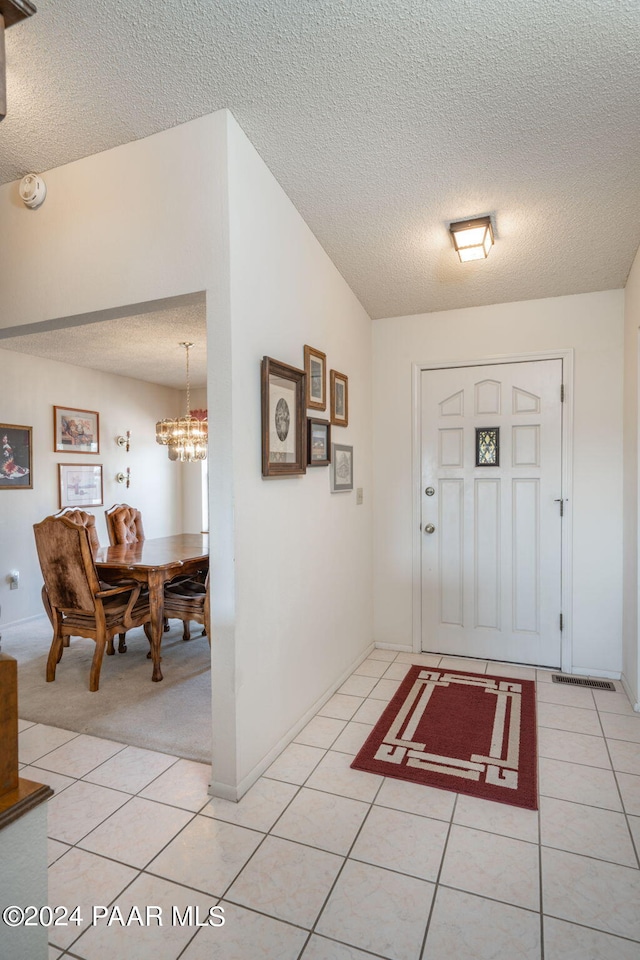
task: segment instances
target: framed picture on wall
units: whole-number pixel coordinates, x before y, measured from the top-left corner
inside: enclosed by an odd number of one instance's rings
[[[335,493],[340,492],[348,492],[353,490],[353,447],[334,443],[332,447],[331,488],[331,492]]]
[[[348,424],[348,376],[331,369],[330,374],[331,419],[333,425],[346,427]]]
[[[67,507],[98,506],[103,504],[103,468],[101,464],[68,464],[58,463],[59,481],[59,508]]]
[[[307,379],[306,404],[307,408],[326,410],[326,354],[308,345],[304,345],[304,366]]]
[[[33,489],[32,461],[32,427],[9,424],[0,424],[0,438],[2,445],[2,452],[0,462],[0,489]]]
[[[262,474],[265,479],[300,475],[306,473],[307,456],[306,433],[306,375],[304,371],[264,356],[261,368],[262,430]]]
[[[330,464],[331,460],[331,426],[328,420],[309,418],[307,420],[307,462],[308,466],[326,466]]]
[[[54,406],[54,452],[59,452],[99,454],[99,412]]]

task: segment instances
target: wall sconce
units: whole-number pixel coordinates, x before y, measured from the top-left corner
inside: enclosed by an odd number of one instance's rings
[[[126,435],[122,435],[115,438],[115,441],[119,447],[124,447],[126,452],[129,452],[130,448],[130,440],[131,432],[127,430]]]
[[[128,489],[130,485],[130,469],[131,468],[127,467],[126,474],[122,472],[118,473],[115,478],[118,483],[125,483]]]
[[[461,262],[487,258],[494,240],[490,216],[451,223],[449,228],[453,239],[454,245]]]

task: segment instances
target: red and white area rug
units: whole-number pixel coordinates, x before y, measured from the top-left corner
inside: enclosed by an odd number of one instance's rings
[[[416,666],[412,666],[351,766],[356,769],[537,810],[535,685],[533,681]]]

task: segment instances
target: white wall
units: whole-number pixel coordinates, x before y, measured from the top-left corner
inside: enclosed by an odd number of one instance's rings
[[[635,259],[625,288],[624,375],[624,593],[623,620],[623,678],[632,701],[637,704],[640,700],[640,667],[638,621],[638,495],[638,431],[640,427],[638,406],[639,400],[638,383],[640,309],[640,250]]]
[[[202,474],[203,468],[201,462],[172,464],[180,470],[182,481],[182,532],[200,534],[203,530],[203,491]],[[192,410],[207,408],[207,398],[206,389],[191,389],[190,394],[190,406]],[[181,394],[181,405],[176,409],[181,415],[186,409],[186,391]]]
[[[371,453],[371,324],[367,314],[235,122],[229,129],[231,296],[233,308],[232,347],[236,553],[236,669],[238,757],[238,780],[245,786],[274,746],[361,655],[372,641],[371,588],[372,512]],[[355,485],[364,487],[364,505],[356,506],[356,493],[330,494],[329,468],[310,468],[304,477],[264,480],[261,476],[260,361],[264,354],[301,368],[305,342],[327,353],[327,365],[349,376],[349,427],[334,427],[333,441],[354,445]],[[312,415],[330,418],[328,412]]]
[[[179,465],[169,462],[165,449],[155,444],[155,422],[162,417],[175,415],[180,399],[178,391],[127,378],[0,349],[0,365],[3,371],[0,422],[32,426],[33,489],[0,489],[0,604],[2,608],[2,623],[8,624],[43,613],[40,595],[42,580],[31,526],[59,509],[58,463],[103,464],[103,505],[87,509],[94,514],[101,544],[108,544],[103,511],[117,501],[142,506],[145,535],[151,537],[182,532],[182,474]],[[100,451],[98,456],[53,452],[53,405],[96,410],[100,417]],[[128,454],[115,443],[115,437],[131,430],[131,448]],[[9,590],[7,575],[13,569],[20,571],[19,590]],[[131,468],[131,488],[116,482],[115,475]]]
[[[2,299],[0,327],[10,327],[196,292],[213,286],[213,252],[220,227],[217,217],[220,206],[221,177],[216,176],[216,161],[223,166],[224,115],[219,112],[157,134],[54,169],[43,174],[47,185],[47,201],[36,210],[28,210],[19,199],[16,183],[0,186],[0,224],[4,241],[0,261],[0,288]]]
[[[412,644],[412,412],[411,363],[479,359],[571,348],[575,348],[574,417],[573,558],[574,607],[572,613],[574,669],[619,672],[622,666],[621,625],[622,591],[622,431],[623,291],[610,292],[505,304],[374,321],[373,333],[374,513],[374,635],[377,642],[400,645]]]

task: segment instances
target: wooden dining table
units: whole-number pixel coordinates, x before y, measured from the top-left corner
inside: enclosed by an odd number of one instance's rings
[[[100,548],[94,555],[95,563],[100,577],[109,582],[120,579],[132,579],[148,585],[151,616],[151,657],[153,661],[152,681],[163,680],[160,664],[160,654],[164,623],[164,585],[179,574],[193,575],[198,571],[208,569],[209,559],[208,534],[180,534],[171,536]]]

